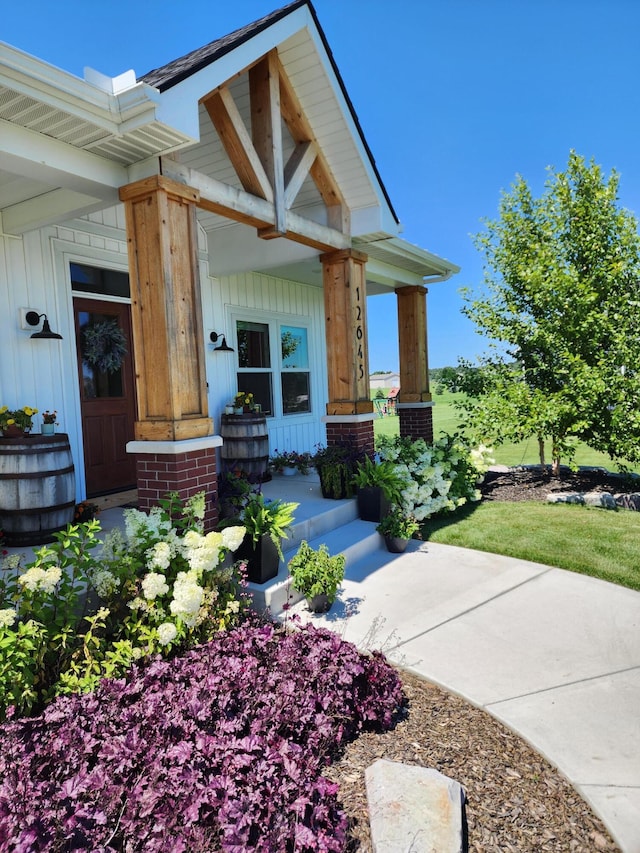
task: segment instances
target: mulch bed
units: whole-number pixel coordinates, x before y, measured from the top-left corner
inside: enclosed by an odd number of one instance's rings
[[[494,470],[488,471],[480,488],[484,500],[503,501],[545,501],[548,494],[560,492],[608,492],[612,494],[636,492],[640,492],[640,479],[625,477],[600,469],[580,469],[574,472],[567,468],[561,468],[559,477],[552,477],[549,471],[537,468],[518,468],[501,471]]]
[[[402,678],[408,703],[407,712],[392,731],[382,734],[364,734],[348,747],[341,759],[327,770],[326,775],[340,784],[340,798],[352,824],[351,850],[366,853],[372,851],[364,775],[365,769],[378,758],[434,768],[461,783],[466,792],[469,850],[475,853],[587,853],[620,851],[602,823],[564,777],[523,740],[487,713],[411,673],[402,672]],[[614,493],[640,490],[639,483],[625,482],[602,471],[571,472],[563,469],[558,479],[539,469],[511,469],[505,472],[489,472],[482,487],[483,499],[508,501],[531,500],[545,501],[548,493],[555,491],[609,491]]]

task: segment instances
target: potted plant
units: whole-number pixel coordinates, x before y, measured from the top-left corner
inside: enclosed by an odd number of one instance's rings
[[[30,431],[32,424],[32,417],[39,412],[36,408],[27,406],[16,410],[9,410],[6,405],[0,408],[0,427],[5,437],[21,437]]]
[[[276,449],[274,453],[269,460],[270,465],[276,473],[280,473],[287,475],[298,473],[305,475],[309,473],[311,462],[311,454],[308,452],[299,453],[295,451],[286,451],[280,452]]]
[[[277,575],[279,562],[283,557],[281,540],[288,538],[287,531],[294,519],[293,513],[300,504],[278,500],[267,501],[261,493],[250,493],[240,517],[240,523],[246,528],[246,534],[240,547],[236,552],[237,559],[246,560],[247,564],[248,580],[255,583],[264,583]]]
[[[419,531],[419,524],[413,516],[407,514],[398,507],[393,507],[391,511],[387,514],[377,526],[376,529],[384,538],[387,550],[392,553],[402,553],[406,550],[409,540]]]
[[[311,458],[311,464],[318,470],[323,497],[331,499],[341,499],[353,497],[353,476],[357,463],[364,459],[364,452],[356,448],[352,441],[347,441],[327,446],[317,445],[315,452]]]
[[[57,416],[57,412],[54,410],[53,412],[45,411],[42,415],[43,422],[41,428],[41,435],[51,435],[55,433],[55,427],[57,424],[56,420]]]
[[[357,487],[357,498],[359,515],[362,520],[378,522],[388,513],[392,504],[400,504],[402,500],[401,492],[405,485],[403,478],[396,471],[395,464],[390,461],[375,462],[367,456],[357,464],[352,480]]]
[[[238,392],[234,398],[234,414],[242,414],[245,412],[251,412],[254,404],[254,395],[250,392]]]
[[[310,610],[315,613],[327,612],[335,600],[339,586],[344,578],[346,560],[342,553],[332,557],[324,543],[316,550],[310,547],[307,541],[302,540],[297,552],[290,560],[288,566],[294,588],[305,596]]]

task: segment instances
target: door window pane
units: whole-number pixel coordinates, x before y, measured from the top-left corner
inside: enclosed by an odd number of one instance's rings
[[[308,369],[309,365],[307,337],[307,329],[302,327],[288,326],[280,326],[282,365],[284,369]]]
[[[119,359],[121,364],[127,349],[122,352],[122,345],[124,335],[119,327],[117,320],[113,315],[81,311],[77,313],[80,337],[80,347],[82,358],[82,386],[83,399],[124,397],[122,366],[115,366]],[[114,363],[109,365],[109,369],[101,369],[100,363],[115,347],[123,357],[114,359]],[[98,332],[97,338],[88,338],[87,333],[90,329]]]
[[[311,411],[309,384],[309,373],[303,372],[283,371],[281,375],[283,407],[283,412],[285,415]]]
[[[270,368],[271,364],[269,344],[269,328],[267,324],[243,321],[237,321],[238,364],[240,368]]]

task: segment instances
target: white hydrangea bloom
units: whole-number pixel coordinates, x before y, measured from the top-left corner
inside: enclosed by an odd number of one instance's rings
[[[224,547],[234,552],[238,549],[246,534],[246,528],[242,526],[230,526],[232,527],[227,527],[222,530],[222,539]]]
[[[39,567],[32,567],[24,573],[18,578],[18,581],[22,586],[31,591],[37,590],[42,582],[46,579],[46,571]]]
[[[17,617],[16,613],[12,608],[0,609],[0,629],[3,628],[10,627],[15,621]]]
[[[118,558],[126,550],[126,542],[124,536],[119,528],[115,528],[106,534],[101,554],[102,559],[107,560],[113,560]]]
[[[188,530],[185,534],[183,540],[183,547],[186,549],[192,549],[198,547],[203,537],[200,533],[194,530]]]
[[[174,584],[173,593],[173,599],[170,605],[170,610],[173,615],[181,618],[188,626],[193,627],[195,624],[199,610],[202,604],[204,593],[203,589],[199,585],[196,576],[191,572],[179,572]]]
[[[177,628],[173,623],[167,622],[158,626],[157,630],[158,640],[162,646],[167,645],[175,639],[177,635]]]
[[[161,571],[165,571],[169,568],[171,557],[171,548],[168,542],[164,541],[160,541],[146,552],[147,562],[148,569],[157,569]]]
[[[108,598],[117,590],[120,585],[120,580],[107,569],[98,569],[92,576],[91,581],[96,591],[101,598]]]
[[[62,570],[58,565],[49,567],[44,573],[44,576],[40,582],[40,588],[45,592],[49,594],[53,593],[62,576]]]
[[[163,574],[154,572],[150,572],[142,579],[142,589],[144,597],[148,601],[154,600],[156,597],[164,595],[169,591],[169,587]]]
[[[206,507],[205,492],[203,491],[192,496],[187,502],[188,507],[196,518],[200,520],[204,519]]]

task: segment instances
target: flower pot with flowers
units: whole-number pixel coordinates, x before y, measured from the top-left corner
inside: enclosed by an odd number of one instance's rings
[[[391,510],[382,520],[377,526],[376,529],[384,538],[387,550],[392,553],[402,553],[406,550],[409,541],[419,530],[419,524],[415,518],[401,509],[400,507],[394,506]]]
[[[0,428],[5,437],[14,438],[20,438],[29,433],[31,429],[33,416],[39,412],[36,408],[27,406],[16,410],[9,410],[6,405],[0,408]]]
[[[298,473],[308,475],[311,465],[311,454],[308,452],[299,453],[295,451],[286,451],[280,452],[276,449],[274,453],[269,459],[269,465],[276,473],[280,473],[284,475],[290,475]]]
[[[252,411],[254,404],[254,395],[250,392],[238,392],[234,398],[234,414],[241,414]]]
[[[53,412],[45,411],[42,415],[43,422],[41,428],[41,435],[51,435],[55,433],[55,426],[58,425],[56,420],[57,416],[57,412],[54,410]]]

